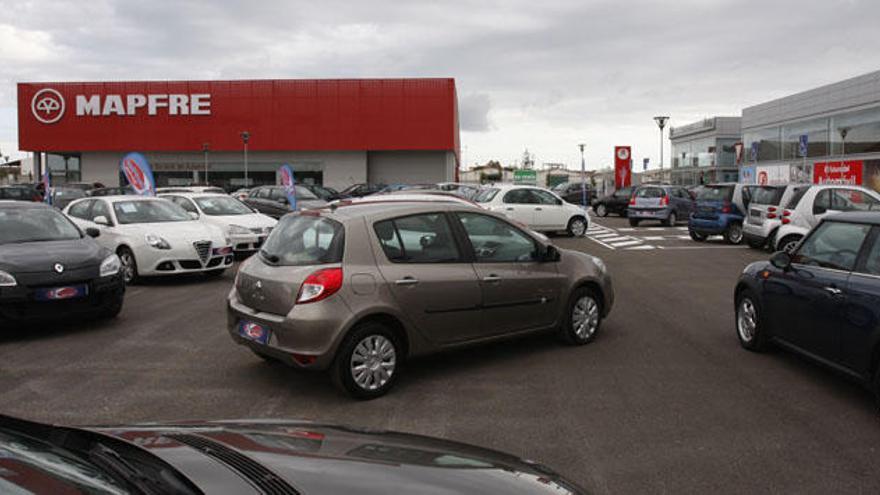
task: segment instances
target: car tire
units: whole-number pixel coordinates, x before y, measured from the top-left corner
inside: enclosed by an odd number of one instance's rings
[[[568,235],[571,237],[581,237],[585,236],[587,232],[588,226],[586,219],[582,217],[577,216],[570,219],[567,228]]]
[[[875,406],[878,412],[880,409],[880,366],[877,366],[874,372],[871,387],[875,400]]]
[[[632,227],[636,227],[638,226],[640,221],[637,219],[633,218],[629,218],[629,225]]]
[[[595,207],[595,212],[598,216],[603,217],[607,217],[608,213],[607,207],[603,204],[600,204]]]
[[[579,287],[573,292],[566,307],[566,312],[559,336],[564,343],[570,345],[584,345],[594,340],[600,328],[602,318],[601,299],[595,291],[586,287]]]
[[[777,245],[779,251],[785,251],[791,254],[797,246],[801,239],[801,236],[797,235],[788,235],[779,241]]]
[[[124,292],[120,292],[113,297],[113,298],[106,302],[104,304],[98,312],[98,319],[112,319],[117,317],[123,308],[124,298]]]
[[[725,231],[723,235],[724,240],[729,244],[737,245],[742,243],[743,237],[743,232],[741,223],[735,222],[731,223]]]
[[[665,226],[673,227],[676,226],[677,222],[677,217],[675,212],[674,211],[669,213],[669,215],[665,221],[663,222]]]
[[[402,362],[402,348],[397,337],[391,329],[381,323],[369,322],[357,326],[348,334],[339,348],[331,368],[331,378],[336,386],[353,398],[361,400],[369,400],[382,396],[392,388],[400,373],[400,366]],[[389,376],[384,376],[380,370],[390,370]],[[391,345],[391,351],[389,355],[386,345]],[[364,364],[357,366],[358,361]],[[363,375],[357,372],[364,371]]]
[[[123,279],[126,285],[136,284],[139,280],[137,263],[134,254],[129,247],[122,246],[117,251],[117,255],[119,256],[122,266]]]
[[[689,234],[692,240],[693,240],[697,242],[704,242],[708,239],[708,235],[692,230],[689,230]]]
[[[755,352],[760,352],[766,350],[767,346],[767,341],[762,323],[760,306],[757,298],[751,290],[746,289],[739,293],[736,300],[735,319],[735,326],[738,340],[743,348]]]

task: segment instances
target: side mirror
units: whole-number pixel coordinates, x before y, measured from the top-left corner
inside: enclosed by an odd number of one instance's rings
[[[188,210],[188,214],[191,219],[195,220],[199,218],[199,214],[195,212],[189,211]]]
[[[106,226],[110,226],[110,223],[106,216],[102,215],[101,215],[94,217],[92,221],[97,224]]]
[[[287,198],[280,198],[276,201],[280,204],[284,204],[285,205],[289,204],[289,202]]]
[[[790,270],[792,262],[792,257],[788,252],[784,251],[779,251],[772,255],[770,259],[770,263],[775,267],[785,271]]]
[[[542,261],[547,262],[555,262],[561,260],[561,254],[557,248],[551,244],[545,247],[543,251]]]
[[[97,228],[91,227],[85,229],[85,234],[92,238],[96,238],[100,236],[100,232]]]

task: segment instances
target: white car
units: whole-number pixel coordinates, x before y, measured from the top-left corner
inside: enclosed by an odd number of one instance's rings
[[[565,201],[557,195],[549,190],[533,186],[498,184],[481,189],[474,198],[475,202],[485,209],[502,213],[510,218],[527,226],[534,231],[545,232],[567,231],[569,235],[576,237],[584,236],[589,228],[590,221],[587,212],[579,206]]]
[[[156,194],[179,193],[202,193],[227,194],[222,188],[215,186],[167,186],[165,187],[160,187],[156,189]]]
[[[218,275],[233,264],[233,251],[228,238],[220,227],[195,219],[183,209],[166,199],[135,196],[108,196],[75,200],[63,211],[81,228],[97,228],[101,234],[95,241],[119,254],[126,283],[132,283],[140,277],[202,272],[212,275]]]
[[[277,220],[256,211],[234,197],[223,194],[199,193],[167,193],[158,196],[169,200],[206,222],[216,225],[223,229],[232,244],[236,254],[250,253],[260,249],[262,245],[277,223]]]
[[[743,224],[743,237],[750,247],[756,249],[763,249],[766,245],[774,246],[777,232],[782,223],[783,210],[793,198],[813,186],[810,184],[790,184],[786,185],[772,185],[758,186],[752,190],[751,197]]]
[[[865,187],[850,185],[814,185],[798,194],[794,195],[782,212],[781,225],[776,233],[775,249],[793,252],[805,235],[825,217],[829,214],[847,211],[880,211],[880,194]]]

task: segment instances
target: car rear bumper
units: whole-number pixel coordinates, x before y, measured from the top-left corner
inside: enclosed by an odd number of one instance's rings
[[[742,223],[742,217],[738,215],[732,215],[722,214],[714,218],[699,218],[693,215],[689,219],[688,229],[701,234],[714,235],[718,235],[726,232],[731,223],[737,222]]]
[[[628,218],[643,219],[667,219],[672,211],[671,208],[645,208],[629,207],[627,210],[627,214]]]
[[[0,293],[0,320],[21,321],[53,321],[66,320],[71,317],[91,318],[98,315],[109,306],[118,303],[120,299],[124,297],[125,289],[122,273],[111,276],[82,281],[68,281],[63,284],[69,286],[86,284],[88,288],[88,293],[85,297],[55,301],[39,301],[34,297],[37,290],[46,286],[18,287],[3,289]]]
[[[322,370],[328,368],[332,363],[341,337],[352,319],[352,313],[339,297],[332,297],[316,303],[295,306],[287,315],[279,315],[260,311],[244,304],[238,296],[236,289],[232,289],[227,299],[227,330],[232,338],[237,344],[249,347],[256,351],[276,358],[284,363],[298,368]],[[244,337],[239,330],[242,322],[254,323],[267,329],[270,333],[268,342],[264,344]]]

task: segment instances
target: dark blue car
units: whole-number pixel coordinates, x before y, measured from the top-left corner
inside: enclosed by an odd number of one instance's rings
[[[792,254],[777,252],[769,262],[751,263],[741,275],[735,289],[736,327],[740,342],[747,350],[760,351],[772,343],[796,352],[855,378],[871,388],[880,402],[880,299],[880,213],[853,212],[828,216],[810,232]]]
[[[722,235],[725,241],[731,244],[741,244],[743,237],[743,225],[744,215],[748,208],[749,196],[752,187],[735,183],[704,185],[697,193],[695,212],[689,218],[688,230],[691,238],[699,242],[705,241],[710,235]]]

